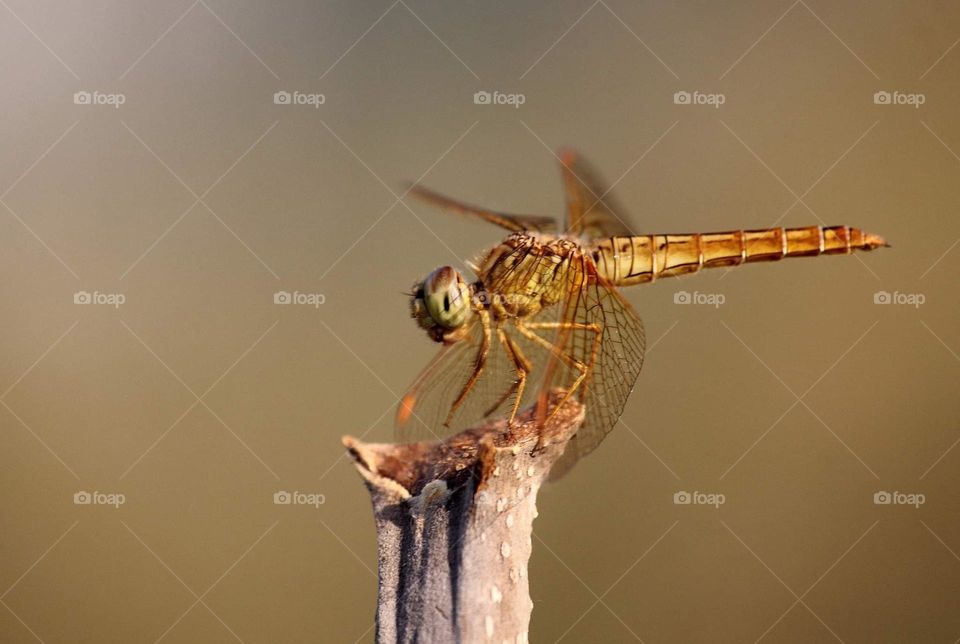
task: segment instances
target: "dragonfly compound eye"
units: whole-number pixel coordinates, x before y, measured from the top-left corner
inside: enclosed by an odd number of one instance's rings
[[[469,285],[465,282],[460,274],[452,267],[444,266],[431,273],[423,283],[423,302],[428,314],[436,324],[445,329],[455,329],[463,325],[471,314]]]

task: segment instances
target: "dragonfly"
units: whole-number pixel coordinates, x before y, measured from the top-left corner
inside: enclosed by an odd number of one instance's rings
[[[639,376],[646,348],[644,323],[618,289],[710,268],[804,256],[847,254],[888,246],[883,238],[846,225],[680,234],[634,234],[626,216],[587,161],[570,149],[558,154],[566,204],[564,218],[509,214],[463,203],[420,185],[411,186],[410,193],[439,208],[483,220],[510,232],[504,240],[468,264],[472,279],[450,266],[442,266],[414,285],[410,295],[410,314],[421,329],[441,348],[400,399],[395,422],[399,441],[406,442],[451,434],[485,419],[505,417],[513,428],[519,409],[535,404],[538,427],[544,427],[569,398],[585,406],[585,418],[550,475],[556,479],[599,445],[617,423]],[[563,397],[550,411],[545,408],[549,391],[560,391]]]

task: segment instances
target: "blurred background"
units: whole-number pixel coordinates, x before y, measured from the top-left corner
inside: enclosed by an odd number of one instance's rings
[[[439,264],[462,264],[501,238],[500,230],[401,199],[405,181],[416,180],[463,200],[513,212],[560,214],[563,204],[554,150],[573,145],[594,163],[645,234],[824,224],[850,224],[887,237],[893,248],[856,256],[793,260],[662,281],[625,292],[647,324],[649,355],[620,427],[565,479],[542,490],[530,573],[534,642],[955,641],[960,635],[960,425],[957,288],[960,229],[960,7],[947,2],[643,2],[572,0],[549,3],[423,1],[262,3],[224,0],[65,3],[1,0],[0,288],[6,311],[0,343],[0,509],[0,638],[5,642],[371,642],[376,591],[376,543],[368,495],[339,442],[343,433],[388,442],[397,398],[437,349],[409,318],[404,290]],[[274,503],[280,492],[298,493],[296,504]]]

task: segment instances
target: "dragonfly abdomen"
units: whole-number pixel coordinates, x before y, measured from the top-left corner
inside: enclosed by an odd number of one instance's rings
[[[743,230],[714,233],[651,235],[609,238],[597,243],[592,253],[598,272],[615,285],[622,286],[652,281],[657,278],[695,272],[705,267],[733,266],[748,262],[773,261],[787,257],[810,256],[825,254],[848,254],[856,250],[870,250],[887,244],[882,238],[848,226],[812,226],[797,228],[778,228],[763,230]]]

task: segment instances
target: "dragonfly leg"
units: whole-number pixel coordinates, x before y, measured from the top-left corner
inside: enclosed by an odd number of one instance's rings
[[[517,381],[502,399],[498,402],[497,407],[513,392],[515,392],[515,396],[508,422],[508,428],[512,430],[515,417],[522,400],[528,374],[529,374],[533,366],[522,352],[521,348],[510,338],[502,328],[497,329],[498,338],[513,361],[516,372]]]
[[[483,331],[481,345],[477,353],[476,364],[473,372],[470,376],[453,403],[449,412],[444,422],[444,426],[449,426],[457,410],[464,401],[472,388],[473,388],[481,375],[485,367],[490,347],[491,333],[491,327],[488,311],[480,311],[480,319]]]
[[[562,361],[567,366],[579,371],[579,375],[567,390],[562,399],[554,408],[550,415],[545,419],[544,424],[549,421],[577,390],[591,373],[601,346],[602,336],[602,327],[594,323],[554,322],[537,322],[525,324],[519,321],[516,325],[518,329],[525,337],[547,349],[550,353]],[[573,331],[582,330],[594,332],[594,338],[589,363],[585,364],[534,332],[533,329],[557,329]]]
[[[512,382],[505,392],[483,412],[483,417],[488,418],[516,391],[520,385],[520,375],[518,372],[518,379]],[[502,328],[497,327],[497,336],[505,352],[514,364],[516,369],[516,358],[512,351],[512,349],[508,344],[509,340]]]
[[[551,329],[584,330],[592,332],[594,334],[589,361],[585,366],[586,375],[590,374],[594,367],[602,345],[603,331],[601,325],[594,323],[547,322],[534,322],[526,325],[526,329]],[[550,346],[555,348],[561,357],[565,356],[569,359],[575,361],[573,357],[559,350],[556,346],[551,343]],[[570,393],[573,393],[577,386],[571,386]],[[537,337],[544,342],[547,340]]]

